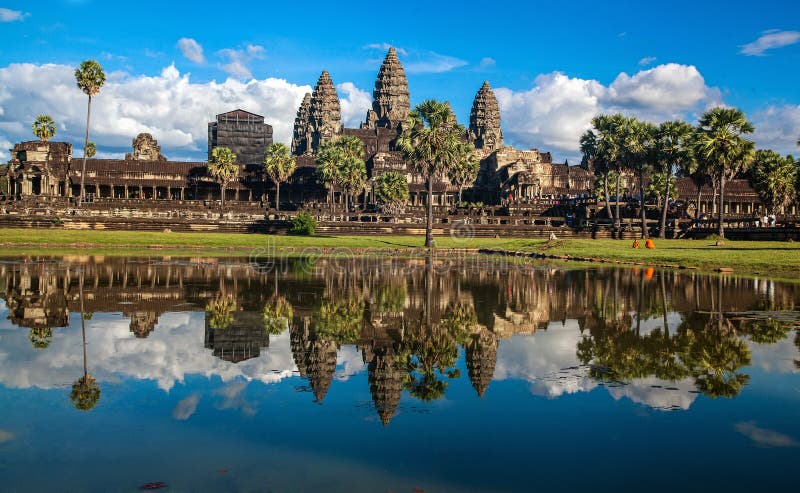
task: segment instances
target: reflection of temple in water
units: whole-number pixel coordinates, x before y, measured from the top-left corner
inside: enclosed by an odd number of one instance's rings
[[[55,262],[0,264],[0,277],[6,281],[0,295],[6,301],[12,325],[43,331],[68,326],[70,313],[79,313],[82,290],[84,313],[117,313],[130,319],[131,335],[142,339],[158,330],[158,320],[165,312],[202,312],[221,292],[235,301],[225,328],[212,328],[206,315],[204,345],[214,356],[233,364],[261,356],[271,343],[265,327],[265,306],[271,300],[284,299],[293,312],[288,318],[291,352],[301,378],[306,379],[316,401],[321,403],[332,386],[339,347],[353,343],[361,352],[374,405],[380,420],[387,425],[397,411],[409,374],[409,341],[429,330],[454,331],[451,339],[464,349],[467,375],[478,397],[485,396],[494,374],[500,340],[545,329],[552,323],[575,319],[584,335],[610,337],[639,331],[643,319],[659,320],[676,311],[686,323],[724,319],[727,330],[739,330],[738,322],[725,314],[756,310],[795,309],[800,296],[800,286],[763,280],[700,275],[695,273],[637,271],[633,269],[566,270],[495,264],[441,271],[435,263],[427,272],[424,259],[332,259],[285,261],[278,274],[258,271],[246,263],[233,261],[146,261],[117,258],[66,258]],[[328,302],[327,327],[320,328],[319,309]]]

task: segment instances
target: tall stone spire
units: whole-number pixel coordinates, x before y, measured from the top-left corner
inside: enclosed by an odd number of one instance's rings
[[[471,109],[469,130],[470,136],[476,148],[494,150],[503,147],[503,139],[501,125],[499,106],[496,98],[488,82],[486,80],[476,95]]]
[[[296,155],[301,155],[311,151],[307,141],[309,118],[310,106],[312,97],[311,93],[306,93],[296,115],[294,126],[292,144],[292,153]]]
[[[407,79],[402,65],[399,59],[395,48],[391,46],[381,66],[374,86],[372,110],[368,110],[366,126],[370,128],[382,127],[395,128],[406,121],[410,108],[410,96]]]
[[[381,421],[384,425],[388,425],[391,420],[400,401],[403,389],[403,383],[405,375],[401,366],[396,364],[393,360],[393,353],[391,349],[381,348],[374,356],[368,367],[368,382],[375,407]]]
[[[331,140],[342,132],[340,100],[328,71],[323,71],[312,94],[309,108],[310,138],[311,149],[315,150],[323,143]]]

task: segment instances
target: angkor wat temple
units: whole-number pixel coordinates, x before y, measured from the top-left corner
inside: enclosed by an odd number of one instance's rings
[[[422,178],[413,171],[394,145],[406,122],[411,108],[408,81],[395,48],[389,49],[375,80],[372,104],[359,128],[343,127],[340,100],[329,72],[323,71],[312,92],[305,95],[296,114],[291,145],[297,164],[296,171],[281,188],[282,209],[308,208],[323,214],[322,203],[332,199],[316,175],[316,152],[323,143],[345,136],[358,137],[363,143],[368,180],[356,203],[361,205],[361,213],[375,212],[374,182],[383,172],[396,171],[406,175],[410,194],[404,222],[411,224],[419,217],[428,197]],[[565,216],[565,210],[551,211],[564,198],[593,197],[595,176],[590,168],[553,162],[551,154],[534,149],[520,150],[504,144],[499,104],[488,82],[484,82],[475,95],[464,139],[473,143],[481,168],[475,180],[463,189],[464,202],[500,207],[480,214],[519,217],[487,224],[551,224],[551,220],[527,219],[548,216]],[[122,159],[87,159],[84,180],[88,206],[99,210],[98,216],[122,210],[131,215],[145,210],[147,217],[180,215],[190,220],[202,212],[208,216],[221,200],[221,187],[209,174],[207,162],[168,161],[153,135],[143,132],[133,139],[133,150]],[[28,214],[57,216],[74,215],[76,198],[80,195],[82,159],[73,158],[71,143],[31,141],[15,144],[8,167],[0,172],[8,179],[7,208],[22,201]],[[237,154],[240,168],[238,178],[226,187],[227,210],[240,212],[244,230],[257,230],[255,220],[274,204],[275,185],[263,172],[263,155],[273,139],[272,129],[263,116],[238,109],[221,114],[208,124],[208,152],[219,146],[229,147]],[[744,226],[763,209],[759,196],[746,180],[732,180],[727,187],[725,207],[731,221],[743,221]],[[689,178],[678,178],[679,203],[699,203],[698,213],[714,212],[714,192],[706,185],[699,194]],[[459,189],[442,176],[434,183],[432,200],[437,217],[445,217],[458,200]],[[334,189],[332,200],[338,204],[345,203],[341,192]],[[589,219],[598,208],[590,205],[584,219]],[[637,196],[638,191],[626,188],[625,196]],[[42,209],[31,214],[31,202]],[[186,229],[190,226],[175,224],[173,228]],[[132,224],[106,227],[131,228]],[[369,221],[383,220],[373,216]]]
[[[412,205],[425,202],[422,180],[413,175],[394,143],[406,122],[411,106],[407,77],[395,49],[391,47],[381,66],[375,83],[372,106],[359,128],[346,128],[342,125],[340,100],[330,73],[323,71],[312,93],[306,95],[297,111],[291,147],[297,158],[297,170],[286,186],[282,198],[297,205],[327,199],[326,191],[315,180],[315,153],[321,144],[343,135],[356,137],[363,141],[369,180],[362,197],[370,201],[372,184],[377,176],[387,171],[400,171],[408,176]],[[591,193],[594,178],[586,169],[552,162],[551,155],[534,149],[521,151],[504,145],[498,102],[488,82],[483,82],[474,99],[466,138],[474,143],[481,165],[479,176],[465,191],[465,198],[493,205],[509,195],[523,199]],[[164,157],[154,136],[144,132],[133,139],[133,151],[121,159],[87,159],[85,180],[86,194],[92,199],[218,200],[221,188],[208,176],[207,163],[170,161]],[[230,147],[237,155],[241,166],[238,180],[230,185],[226,196],[228,200],[270,203],[274,186],[261,172],[264,153],[272,140],[272,127],[259,115],[238,109],[220,115],[208,125],[208,150],[221,146]],[[75,197],[80,195],[81,159],[73,158],[71,145],[63,142],[21,142],[14,146],[8,171],[9,193],[13,198],[36,197]],[[434,203],[438,205],[453,204],[459,191],[443,177],[435,188]]]

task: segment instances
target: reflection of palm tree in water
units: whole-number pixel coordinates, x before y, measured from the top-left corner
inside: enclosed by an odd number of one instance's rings
[[[82,335],[83,357],[83,368],[84,372],[83,376],[73,383],[70,398],[76,408],[85,411],[91,411],[97,404],[101,395],[101,391],[95,379],[88,372],[87,359],[85,321],[83,287],[84,279],[82,273],[79,279],[80,310]]]
[[[48,348],[52,341],[53,333],[51,328],[45,327],[40,327],[36,328],[30,328],[29,339],[34,349],[44,349]]]

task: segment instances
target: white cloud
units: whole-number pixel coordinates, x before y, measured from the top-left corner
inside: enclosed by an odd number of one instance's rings
[[[485,57],[480,60],[479,64],[480,68],[486,69],[488,68],[492,68],[496,66],[496,60],[490,57]]]
[[[366,115],[367,110],[371,108],[372,104],[372,99],[369,93],[358,88],[352,82],[346,82],[337,85],[336,87],[340,95],[342,122],[345,127],[352,128],[357,128]]]
[[[394,46],[389,43],[384,42],[382,43],[372,43],[364,46],[363,49],[369,49],[376,50],[387,51]],[[396,46],[394,47],[398,54],[405,56],[407,55],[407,51],[404,49]]]
[[[754,444],[760,447],[797,447],[799,443],[789,436],[772,430],[759,427],[754,422],[740,422],[735,424],[735,428],[737,432],[745,436],[754,442]]]
[[[202,46],[195,40],[191,38],[182,38],[178,41],[177,46],[186,58],[196,63],[204,63],[205,59]]]
[[[620,112],[656,122],[677,118],[689,118],[708,107],[720,103],[721,95],[718,89],[707,86],[700,72],[693,66],[670,63],[657,66],[631,75],[620,73],[610,85],[606,86],[597,81],[570,77],[560,72],[539,75],[535,80],[532,89],[517,92],[506,88],[499,88],[495,90],[501,110],[505,135],[510,144],[522,147],[537,147],[542,149],[577,153],[579,136],[589,128],[591,118],[600,113]]]
[[[182,74],[172,64],[155,76],[132,76],[122,73],[112,73],[98,96],[93,100],[91,138],[105,154],[129,152],[131,141],[139,132],[150,132],[159,142],[166,157],[175,159],[180,155],[204,161],[207,147],[207,123],[220,113],[239,107],[265,116],[266,122],[273,125],[275,142],[290,142],[294,117],[304,94],[312,91],[310,86],[293,84],[282,79],[271,78],[242,82],[231,78],[221,82],[194,83],[188,74]],[[72,142],[77,150],[82,147],[87,98],[74,85],[74,67],[63,65],[13,64],[0,69],[0,144],[4,150],[10,147],[10,143],[33,139],[29,125],[37,114],[50,114],[60,126],[56,139]]]
[[[769,106],[752,114],[750,120],[756,128],[753,136],[758,148],[771,149],[784,154],[791,154],[797,156],[800,152],[800,148],[795,144],[800,137],[800,105],[791,105]]]
[[[648,66],[655,62],[656,61],[656,57],[652,56],[641,58],[638,63],[641,66]]]
[[[763,32],[761,36],[754,41],[741,46],[739,53],[748,56],[764,56],[766,51],[769,50],[791,45],[800,42],[800,31],[791,31],[769,30]]]
[[[9,22],[20,21],[24,19],[30,15],[29,13],[20,11],[13,10],[6,8],[0,8],[0,22]]]
[[[172,413],[173,418],[180,420],[186,420],[196,412],[200,397],[196,394],[192,394],[178,402]]]
[[[249,44],[241,49],[226,49],[220,50],[219,54],[229,62],[218,65],[221,69],[230,74],[243,79],[252,79],[253,77],[248,65],[253,59],[264,59],[264,49],[262,46]]]
[[[433,52],[425,52],[416,56],[410,61],[405,64],[405,71],[410,74],[437,73],[441,73],[448,72],[457,68],[467,65],[466,61],[450,56],[440,54]]]

